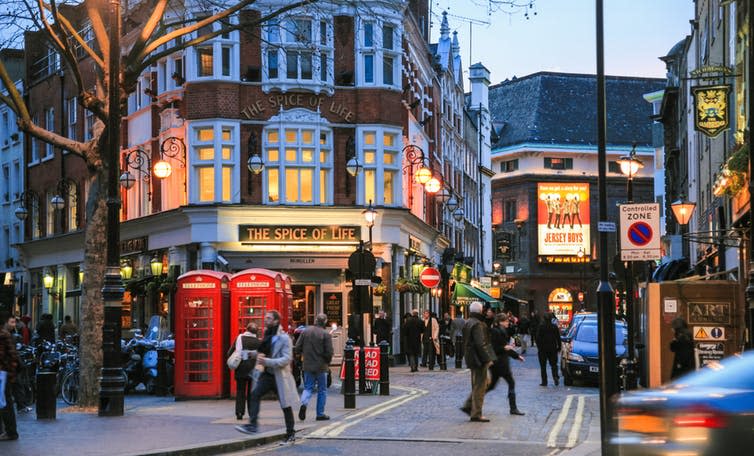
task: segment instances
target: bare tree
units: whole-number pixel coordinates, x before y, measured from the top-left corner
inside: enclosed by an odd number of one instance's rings
[[[125,16],[138,23],[138,30],[131,33],[132,39],[121,46],[120,75],[109,75],[110,37],[107,27],[110,2],[94,0],[70,2],[20,0],[6,3],[0,11],[0,26],[6,27],[5,42],[11,42],[27,30],[40,32],[60,56],[62,68],[75,79],[78,103],[94,115],[95,125],[91,139],[87,141],[77,141],[38,125],[33,121],[23,96],[16,88],[5,66],[0,61],[0,77],[8,95],[0,94],[0,102],[6,103],[16,114],[18,126],[24,133],[81,157],[87,165],[90,192],[87,196],[84,260],[87,273],[84,277],[80,327],[81,363],[80,407],[96,406],[98,402],[98,378],[102,364],[102,331],[104,314],[102,290],[106,267],[106,245],[108,168],[120,165],[107,160],[108,126],[111,121],[118,122],[126,114],[127,98],[135,90],[139,76],[161,58],[234,30],[258,30],[259,25],[288,12],[317,2],[317,0],[299,0],[255,16],[237,15],[240,11],[254,4],[257,0],[243,0],[236,2],[214,2],[201,10],[213,13],[193,18],[186,9],[187,2],[176,0],[154,0],[150,2],[135,2],[134,9],[129,9],[126,1]],[[109,113],[109,88],[112,81],[118,81],[120,110]],[[94,39],[89,41],[80,33],[81,15],[90,24]],[[85,85],[85,66],[94,67],[96,85]],[[221,23],[211,32],[198,36],[194,33],[215,23]],[[17,31],[15,36],[11,35],[13,25]],[[235,16],[245,19],[229,20]]]

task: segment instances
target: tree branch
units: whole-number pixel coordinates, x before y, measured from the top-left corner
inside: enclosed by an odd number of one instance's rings
[[[86,42],[73,27],[71,23],[64,16],[60,15],[58,18],[62,25],[67,31],[75,40],[82,48],[86,53],[100,68],[104,70],[104,61]]]
[[[147,45],[148,41],[161,21],[169,0],[158,0],[157,4],[155,5],[152,13],[142,28],[140,33],[129,53],[129,57],[133,55],[139,55],[146,45]]]
[[[9,96],[5,97],[11,102],[7,104],[12,108],[19,118],[23,119],[30,120],[30,116],[22,95],[19,93],[14,81],[11,80],[4,63],[0,59],[0,78],[5,86]]]
[[[19,118],[18,123],[19,128],[26,133],[45,142],[64,149],[84,157],[84,152],[87,144],[75,141],[36,125],[31,120]]]

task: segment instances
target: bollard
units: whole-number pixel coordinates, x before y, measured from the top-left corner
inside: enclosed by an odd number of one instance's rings
[[[359,349],[359,394],[366,394],[366,363],[364,362],[365,358],[365,353],[364,346],[360,346]]]
[[[380,351],[380,376],[379,385],[380,395],[385,396],[389,396],[389,343],[384,340],[379,343]]]
[[[36,386],[37,390],[36,403],[36,415],[38,420],[43,419],[56,419],[56,389],[57,373],[53,371],[39,371],[36,375]]]
[[[165,396],[169,394],[169,380],[168,369],[169,351],[162,348],[157,348],[157,381],[155,387],[155,394],[158,396]]]
[[[439,362],[440,370],[447,370],[446,349],[446,345],[448,336],[442,335],[438,338],[440,339],[439,344],[440,353],[439,354],[440,360]]]
[[[463,341],[463,336],[456,336],[455,357],[455,369],[462,369],[462,361],[464,348]]]
[[[344,408],[349,409],[353,409],[356,407],[355,402],[355,378],[354,353],[353,340],[348,338],[344,351],[345,376],[343,388],[344,394]]]

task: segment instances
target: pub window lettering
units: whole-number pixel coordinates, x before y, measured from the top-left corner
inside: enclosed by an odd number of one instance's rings
[[[501,164],[501,172],[511,172],[515,171],[519,169],[519,166],[518,159],[512,159],[514,160],[503,161]]]
[[[548,169],[562,170],[569,169],[573,169],[573,158],[566,158],[544,157],[544,167]]]

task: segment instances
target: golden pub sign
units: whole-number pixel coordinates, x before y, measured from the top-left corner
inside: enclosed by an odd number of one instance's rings
[[[697,86],[692,88],[692,92],[695,105],[695,112],[694,119],[695,129],[710,137],[715,137],[725,130],[729,127],[728,102],[729,85],[719,85],[715,86]]]

